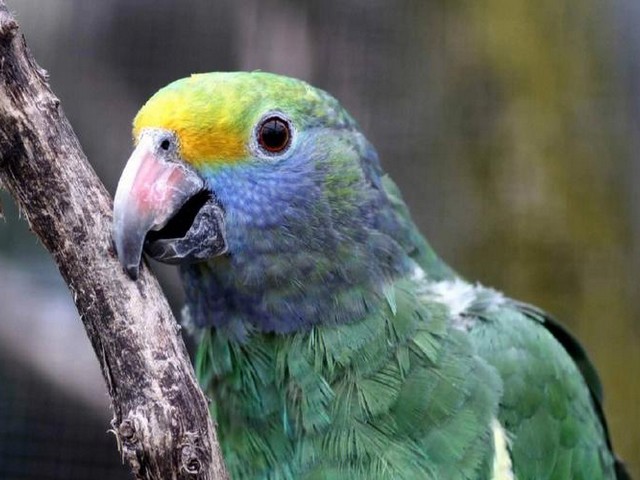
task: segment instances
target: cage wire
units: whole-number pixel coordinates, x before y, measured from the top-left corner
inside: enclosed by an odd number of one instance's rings
[[[124,480],[132,477],[121,463],[113,435],[106,433],[107,424],[94,410],[53,385],[27,366],[19,364],[14,358],[8,358],[0,352],[0,480],[37,480]]]

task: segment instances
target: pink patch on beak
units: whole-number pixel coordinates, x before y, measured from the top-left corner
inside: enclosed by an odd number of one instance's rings
[[[142,252],[145,236],[151,230],[160,230],[189,198],[204,188],[203,180],[184,164],[164,159],[154,147],[154,135],[143,136],[127,163],[118,184],[114,202],[114,223],[113,234],[118,255],[121,262],[130,273],[135,271],[136,275]]]

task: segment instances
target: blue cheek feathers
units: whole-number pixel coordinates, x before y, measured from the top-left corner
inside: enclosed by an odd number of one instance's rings
[[[231,329],[238,335],[254,328],[264,331],[286,332],[308,327],[317,323],[340,323],[359,318],[365,310],[383,298],[382,289],[385,282],[406,269],[404,252],[391,236],[378,231],[381,221],[387,223],[389,207],[386,196],[373,181],[353,184],[353,197],[346,193],[332,204],[326,174],[335,172],[333,158],[325,157],[318,161],[319,149],[307,151],[304,144],[298,144],[298,153],[282,160],[249,160],[240,164],[219,166],[203,175],[225,211],[226,239],[229,253],[224,257],[182,268],[191,316],[195,325]],[[360,167],[357,157],[345,164],[353,170]],[[386,230],[398,230],[397,224],[388,224]],[[351,193],[351,184],[338,185]],[[340,151],[355,158],[353,150]],[[331,182],[340,182],[340,178],[331,177]]]

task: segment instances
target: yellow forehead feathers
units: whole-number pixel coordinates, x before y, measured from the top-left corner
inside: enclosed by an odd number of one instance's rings
[[[271,74],[259,72],[251,73],[236,72],[199,74],[173,82],[159,91],[144,105],[135,118],[133,132],[136,139],[144,128],[162,128],[176,133],[182,158],[195,166],[211,165],[236,162],[249,157],[248,146],[254,126],[265,110],[278,107],[275,98],[306,98],[314,90],[303,82]]]
[[[193,76],[187,79],[172,84],[156,93],[140,110],[134,121],[134,137],[137,138],[141,130],[148,128],[161,128],[175,132],[177,136],[181,155],[184,160],[195,165],[203,163],[234,162],[247,156],[246,144],[249,132],[247,126],[240,121],[244,103],[241,98],[221,100],[226,96],[223,88],[216,89],[215,97],[205,83],[198,80],[198,76]]]

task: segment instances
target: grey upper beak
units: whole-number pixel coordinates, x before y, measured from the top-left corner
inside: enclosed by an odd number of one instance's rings
[[[148,252],[158,260],[173,263],[201,260],[225,252],[223,212],[212,196],[206,192],[204,181],[191,167],[180,161],[158,146],[161,135],[165,132],[151,132],[144,133],[126,165],[117,187],[114,203],[113,237],[120,262],[131,278],[137,279],[143,248],[146,244]],[[184,224],[176,228],[177,223]]]

